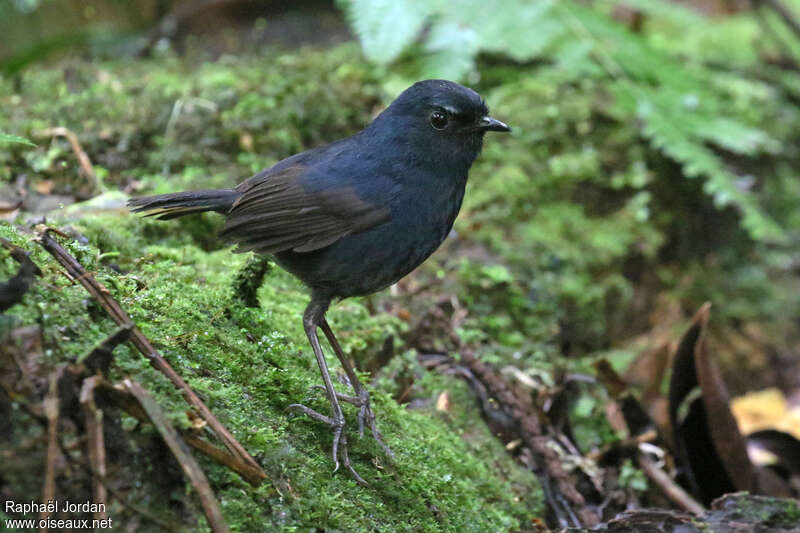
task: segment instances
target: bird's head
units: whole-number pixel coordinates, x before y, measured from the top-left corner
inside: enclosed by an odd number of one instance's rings
[[[510,127],[498,120],[491,117],[485,102],[477,92],[454,82],[443,80],[424,80],[416,83],[401,93],[373,124],[380,128],[390,130],[393,138],[401,141],[417,155],[426,154],[431,158],[444,162],[457,160],[469,166],[481,150],[483,137],[487,131],[510,132]]]

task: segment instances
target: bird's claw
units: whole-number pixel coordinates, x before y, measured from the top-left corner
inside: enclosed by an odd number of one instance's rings
[[[333,428],[333,442],[332,453],[334,464],[334,472],[338,471],[340,464],[339,457],[341,456],[342,462],[359,485],[367,486],[368,484],[351,465],[348,451],[346,434],[344,432],[345,422],[343,416],[340,418],[333,418],[322,414],[302,404],[291,404],[286,409],[295,409],[302,412],[311,418],[318,421],[325,423]]]
[[[329,417],[318,412],[304,405],[300,404],[291,404],[285,409],[290,410],[295,409],[302,412],[311,418],[317,420],[333,427],[337,425],[333,418]],[[342,422],[342,427],[345,422]]]
[[[376,424],[376,417],[371,407],[369,399],[369,393],[366,389],[362,388],[357,396],[358,402],[353,404],[359,406],[358,420],[359,432],[359,437],[363,438],[365,423],[369,427],[373,437],[378,443],[384,451],[393,460],[395,456],[391,449],[383,442],[383,437]]]
[[[359,438],[363,438],[365,423],[369,427],[373,437],[389,457],[394,459],[395,455],[385,442],[383,441],[383,437],[376,424],[376,417],[371,407],[369,399],[369,392],[364,388],[361,389],[357,396],[354,396],[336,392],[337,399],[355,406],[359,407],[359,412],[357,417],[359,432]],[[311,389],[318,390],[325,390],[324,386],[320,385],[313,385]]]

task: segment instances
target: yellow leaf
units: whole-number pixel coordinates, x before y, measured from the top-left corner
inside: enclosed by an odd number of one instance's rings
[[[800,406],[794,406],[790,408],[786,399],[782,392],[776,388],[770,388],[764,390],[752,392],[731,400],[731,409],[741,432],[745,435],[758,431],[768,429],[774,429],[788,433],[800,439]]]

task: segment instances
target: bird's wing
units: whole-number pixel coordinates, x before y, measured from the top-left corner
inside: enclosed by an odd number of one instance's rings
[[[253,177],[238,186],[237,190],[242,193],[229,212],[221,237],[238,244],[237,252],[253,251],[268,254],[291,250],[297,252],[308,252],[325,247],[347,235],[360,232],[380,224],[389,218],[389,209],[366,202],[357,195],[353,187],[322,188],[313,184],[319,180],[308,179],[308,168],[299,164],[273,172],[268,171]]]

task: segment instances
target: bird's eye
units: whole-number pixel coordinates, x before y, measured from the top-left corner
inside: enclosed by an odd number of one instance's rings
[[[430,116],[430,122],[433,128],[437,130],[442,130],[446,128],[448,123],[448,118],[446,114],[440,111],[434,111]]]

